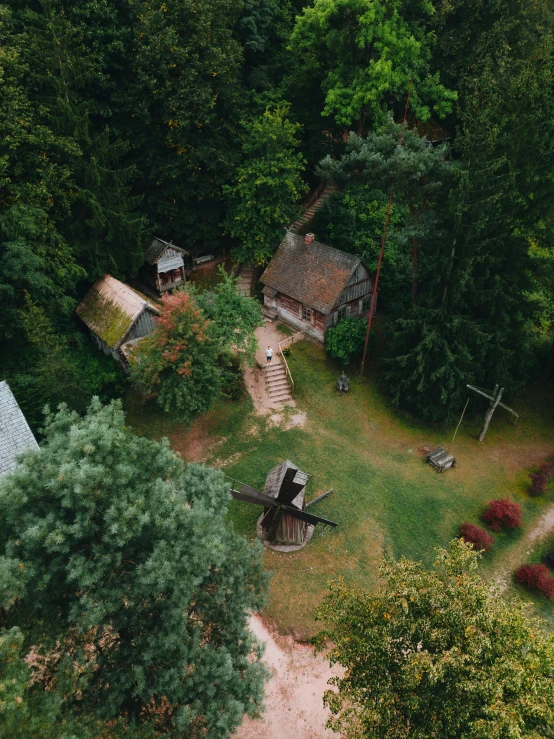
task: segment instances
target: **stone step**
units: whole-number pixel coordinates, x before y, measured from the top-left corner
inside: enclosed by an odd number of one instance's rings
[[[288,379],[284,378],[279,378],[279,380],[273,381],[270,383],[266,383],[266,388],[267,386],[268,390],[272,390],[280,388],[289,385]]]
[[[292,396],[289,394],[291,393],[287,393],[279,396],[270,397],[271,402],[285,402],[291,400],[292,400]]]

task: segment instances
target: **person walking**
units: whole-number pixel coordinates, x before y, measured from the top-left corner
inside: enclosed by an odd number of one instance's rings
[[[272,358],[273,352],[272,347],[268,345],[266,352],[266,358],[267,362],[266,366],[268,366],[272,364]]]

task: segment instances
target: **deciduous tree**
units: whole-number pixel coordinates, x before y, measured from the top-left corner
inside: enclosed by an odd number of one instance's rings
[[[319,613],[332,644],[331,661],[345,668],[345,675],[331,680],[338,690],[326,693],[325,701],[334,714],[329,723],[334,730],[347,732],[350,737],[384,738],[491,739],[495,737],[547,737],[554,728],[554,684],[551,677],[554,667],[554,638],[544,632],[541,623],[527,618],[522,606],[504,602],[497,592],[477,572],[477,554],[470,545],[455,539],[449,551],[439,550],[433,570],[426,570],[422,564],[403,558],[396,562],[385,562],[380,571],[384,583],[376,594],[339,581],[334,583]]]
[[[297,17],[290,44],[300,70],[320,82],[325,98],[324,115],[332,114],[338,123],[348,126],[356,124],[361,134],[366,120],[372,125],[382,120],[385,112],[392,101],[405,99],[412,79],[411,108],[420,119],[426,120],[434,109],[440,116],[450,112],[457,93],[447,89],[440,81],[438,72],[432,72],[431,61],[432,35],[427,32],[423,20],[434,12],[430,0],[423,0],[411,5],[401,0],[316,0]]]
[[[177,291],[172,295],[164,295],[162,312],[156,330],[141,341],[132,356],[133,376],[145,392],[156,393],[159,405],[167,412],[186,422],[190,422],[196,414],[208,412],[221,392],[221,372],[218,362],[220,345],[210,330],[210,323],[203,315],[192,294],[186,291]]]
[[[306,190],[301,177],[305,160],[296,150],[298,144],[297,135],[298,125],[287,119],[288,109],[284,105],[273,110],[268,109],[260,118],[247,125],[242,150],[243,162],[237,170],[235,182],[224,188],[229,204],[226,226],[228,233],[239,242],[233,251],[236,261],[263,264],[267,262],[282,240],[285,228],[291,223],[295,214],[297,201]]]

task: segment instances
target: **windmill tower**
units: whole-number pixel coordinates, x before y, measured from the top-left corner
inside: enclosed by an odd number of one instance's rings
[[[263,493],[245,484],[234,486],[230,493],[235,499],[263,506],[264,510],[258,521],[258,532],[262,541],[272,548],[284,547],[296,549],[302,547],[311,537],[315,525],[319,523],[335,527],[335,522],[316,516],[306,511],[305,489],[309,476],[288,460],[285,461],[270,471],[267,476]],[[317,498],[325,497],[327,493]]]

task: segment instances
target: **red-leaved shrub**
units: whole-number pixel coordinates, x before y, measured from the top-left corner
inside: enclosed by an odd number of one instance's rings
[[[534,473],[530,473],[531,483],[531,495],[535,496],[544,494],[549,483],[554,475],[554,459],[551,457],[541,463],[538,471]]]
[[[466,522],[461,524],[460,535],[466,542],[473,544],[474,549],[488,551],[494,542],[494,538],[486,531],[477,525]]]
[[[551,575],[547,566],[543,564],[525,564],[518,568],[514,575],[517,582],[525,586],[530,590],[541,593],[551,599],[554,599],[554,579]]]
[[[481,518],[493,531],[499,531],[505,528],[517,528],[521,526],[521,508],[519,504],[513,502],[508,499],[490,501]]]

